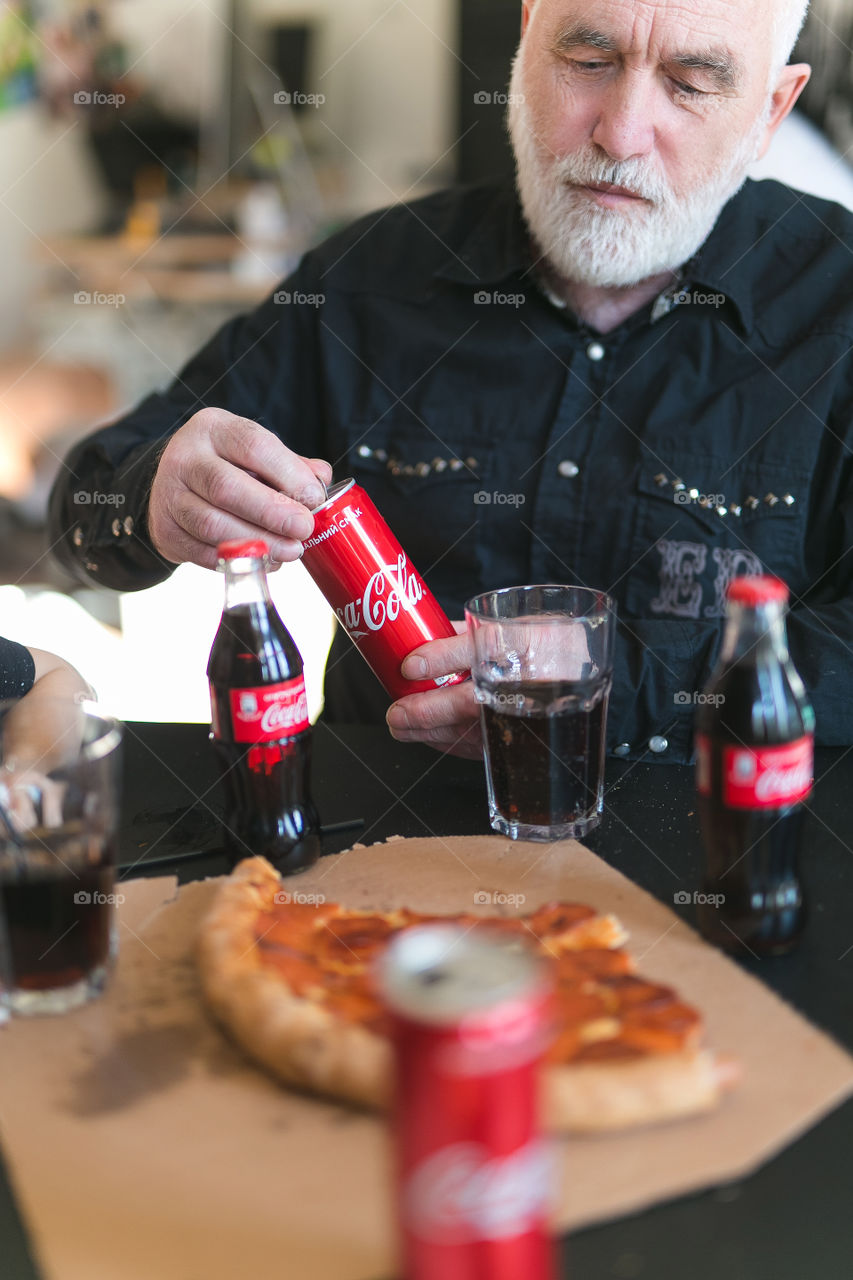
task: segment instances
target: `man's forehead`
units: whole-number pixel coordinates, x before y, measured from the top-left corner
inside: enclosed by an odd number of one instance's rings
[[[765,28],[769,34],[771,16],[767,0],[536,0],[536,7],[545,11],[539,16],[546,20],[556,42],[563,33],[571,34],[584,30],[601,37],[600,44],[608,40],[621,52],[652,53],[657,55],[692,54],[710,50],[727,50],[734,54]]]

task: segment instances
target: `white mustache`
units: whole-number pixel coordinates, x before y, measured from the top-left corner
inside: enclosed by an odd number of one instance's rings
[[[610,185],[624,188],[654,205],[667,205],[671,199],[671,191],[665,180],[648,163],[641,161],[629,161],[621,162],[600,160],[582,153],[565,157],[555,163],[551,171],[551,177],[561,183],[579,186]]]

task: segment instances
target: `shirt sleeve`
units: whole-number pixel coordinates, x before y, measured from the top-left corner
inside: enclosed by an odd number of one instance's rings
[[[35,681],[35,663],[29,650],[24,646],[0,637],[0,700],[21,697],[30,691]]]
[[[253,313],[228,322],[180,372],[165,391],[151,395],[125,417],[91,434],[71,451],[54,486],[49,503],[50,538],[59,561],[78,578],[118,590],[139,590],[165,581],[176,567],[156,553],[147,532],[148,502],[159,459],[171,436],[203,407],[217,407],[251,419],[276,432],[295,451],[316,456],[316,378],[310,375],[316,349],[316,308],[286,304],[286,299],[315,293],[313,264],[309,254],[294,274]]]

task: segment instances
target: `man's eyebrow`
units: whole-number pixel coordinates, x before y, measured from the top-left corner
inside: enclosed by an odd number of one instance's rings
[[[554,40],[552,46],[553,52],[562,53],[577,47],[589,47],[611,52],[617,51],[618,46],[616,39],[579,22],[563,28],[559,31]]]
[[[667,60],[669,65],[688,70],[697,70],[708,75],[721,88],[735,89],[741,81],[740,68],[733,56],[725,50],[715,50],[699,54],[677,54]]]

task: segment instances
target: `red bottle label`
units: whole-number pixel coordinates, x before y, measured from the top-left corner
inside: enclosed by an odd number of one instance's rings
[[[792,743],[774,747],[724,746],[722,758],[723,782],[723,803],[730,808],[755,810],[780,808],[803,800],[810,794],[813,784],[813,737],[808,735]]]
[[[300,677],[275,685],[229,690],[229,697],[234,742],[257,744],[273,742],[302,733],[310,727],[304,678]],[[222,738],[222,726],[216,723],[215,700],[211,698],[214,708],[213,731],[215,738]]]

